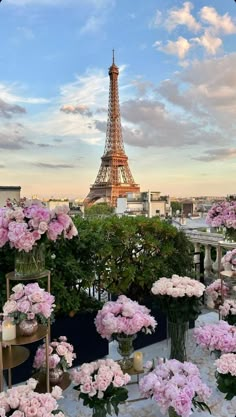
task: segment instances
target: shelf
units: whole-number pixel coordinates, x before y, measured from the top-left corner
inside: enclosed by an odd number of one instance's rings
[[[18,333],[15,339],[8,341],[4,341],[2,340],[2,336],[1,334],[0,341],[1,343],[8,346],[31,344],[32,343],[40,340],[44,338],[47,334],[48,330],[47,326],[39,325],[38,326],[37,332],[34,335],[30,336],[20,336]],[[18,332],[18,327],[17,329],[17,334]]]
[[[30,353],[28,349],[24,347],[20,346],[13,346],[10,348],[3,348],[3,370],[11,368],[10,369],[20,365],[21,364],[25,362],[28,358]]]
[[[40,393],[44,393],[47,391],[46,388],[46,374],[44,373],[37,373],[33,375],[33,378],[37,379],[39,381],[36,387],[35,391]],[[71,383],[70,374],[67,372],[66,371],[63,375],[61,382],[58,384],[57,384],[63,391],[68,388]],[[50,386],[50,391],[52,390],[53,386]]]
[[[15,275],[15,272],[13,271],[5,275],[7,280],[16,281],[28,281],[40,279],[49,275],[47,274],[50,274],[50,271],[48,270],[44,270],[39,273],[28,275],[30,276],[23,276]]]

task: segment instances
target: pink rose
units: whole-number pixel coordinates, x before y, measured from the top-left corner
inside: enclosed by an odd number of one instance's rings
[[[59,354],[57,355],[64,356],[68,351],[66,347],[62,345],[58,345],[56,349],[56,352]]]
[[[18,310],[16,301],[12,300],[7,301],[4,305],[3,308],[4,315],[5,314],[9,314],[14,312]]]

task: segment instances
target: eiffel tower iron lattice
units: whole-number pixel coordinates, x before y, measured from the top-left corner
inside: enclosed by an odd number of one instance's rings
[[[119,96],[118,84],[119,68],[115,65],[114,58],[114,49],[113,52],[113,62],[109,70],[110,83],[109,94],[108,119],[107,123],[106,140],[104,152],[103,156],[101,158],[101,165],[94,184],[90,186],[90,191],[84,201],[84,205],[91,205],[102,197],[112,206],[115,207],[118,197],[125,197],[128,192],[140,192],[140,188],[138,184],[135,183],[128,164],[128,158],[125,153],[122,135],[122,131],[120,115]]]

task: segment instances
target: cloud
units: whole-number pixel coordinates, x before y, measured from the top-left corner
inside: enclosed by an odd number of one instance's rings
[[[236,148],[228,149],[217,148],[209,151],[205,151],[205,155],[204,155],[197,157],[191,159],[193,159],[205,162],[224,161],[224,160],[235,159],[236,161]]]
[[[132,85],[134,85],[136,87],[137,91],[139,97],[144,97],[148,91],[149,89],[153,87],[153,83],[152,82],[138,79],[139,80],[136,80],[132,81]]]
[[[178,115],[177,118],[175,113],[167,109],[164,104],[158,101],[150,100],[130,100],[122,104],[122,112],[124,121],[129,123],[123,123],[123,137],[125,142],[131,145],[147,148],[151,146],[156,147],[176,147],[180,148],[198,143],[208,143],[212,141],[217,142],[217,138],[213,132],[206,132],[194,122],[188,120],[188,118]]]
[[[209,24],[214,31],[214,33],[218,33],[227,34],[227,35],[236,33],[236,26],[233,22],[231,18],[227,13],[223,16],[218,14],[214,7],[210,7],[206,6],[201,9],[200,14],[201,19],[205,22]]]
[[[149,24],[149,28],[154,28],[159,27],[162,23],[162,12],[160,10],[156,10],[155,16],[153,18],[150,22]]]
[[[164,80],[156,90],[166,102],[170,104],[173,110],[183,115],[196,123],[196,130],[204,132],[209,139],[209,144],[215,144],[224,145],[225,141],[229,146],[234,146],[236,137],[236,121],[235,117],[236,111],[236,75],[235,71],[236,63],[236,53],[217,58],[207,59],[201,61],[195,61],[187,68],[176,74],[172,80]]]
[[[90,112],[87,106],[83,105],[63,105],[60,109],[60,111],[64,112],[68,114],[78,114],[84,115],[90,117],[92,116],[92,112]]]
[[[193,10],[193,6],[191,2],[185,2],[182,8],[178,9],[174,8],[172,9],[168,12],[168,16],[165,22],[165,25],[168,30],[171,31],[177,27],[177,26],[182,25],[186,26],[190,31],[194,32],[198,32],[201,28],[201,26],[199,22],[198,23],[192,14],[191,13],[192,8]]]
[[[11,119],[14,114],[25,114],[26,112],[25,108],[22,107],[18,105],[12,105],[7,103],[3,100],[0,97],[0,117],[8,118],[9,119],[10,117]]]
[[[48,169],[46,168],[53,169],[65,169],[70,168],[68,169],[74,168],[74,166],[73,164],[57,163],[59,164],[55,163],[54,164],[50,163],[36,162],[32,164],[38,167]]]
[[[51,147],[51,145],[49,144],[38,143],[37,146],[42,148]]]
[[[174,41],[168,40],[167,45],[163,46],[159,42],[155,42],[154,45],[157,49],[171,55],[177,55],[180,59],[184,59],[186,55],[191,47],[191,46],[190,42],[186,39],[184,37],[180,36],[177,41]]]
[[[95,125],[96,129],[98,129],[100,131],[104,133],[105,131],[106,133],[107,127],[107,122],[103,121],[95,120]]]
[[[208,31],[206,30],[204,34],[200,37],[193,38],[192,40],[202,46],[203,46],[207,53],[211,55],[215,55],[220,47],[221,47],[223,43],[221,39],[213,35]]]
[[[9,85],[5,85],[0,83],[0,96],[3,101],[11,103],[19,103],[38,104],[42,104],[47,103],[50,101],[48,99],[42,98],[26,97],[22,95],[18,95],[14,93],[13,92],[13,91],[18,90],[22,90],[22,87],[18,86],[14,85],[16,84]]]
[[[26,145],[30,145],[34,143],[33,142],[26,139],[23,136],[9,132],[8,133],[0,132],[0,149],[18,150],[22,149],[26,147]]]
[[[0,169],[7,167],[4,165],[4,164],[0,164]]]
[[[91,33],[93,34],[99,32],[103,26],[105,22],[105,20],[103,16],[95,16],[93,15],[88,18],[84,25],[80,30],[80,34],[84,34]]]

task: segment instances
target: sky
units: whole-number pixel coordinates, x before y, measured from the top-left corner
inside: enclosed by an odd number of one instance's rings
[[[105,144],[109,88],[108,69],[112,62],[112,49],[115,48],[115,62],[119,69],[119,94],[124,146],[135,182],[140,184],[141,191],[159,191],[164,195],[176,196],[225,195],[235,193],[236,151],[236,3],[232,0],[195,0],[189,1],[167,0],[1,0],[0,9],[0,185],[21,185],[23,196],[82,198],[86,196],[98,173]]]

